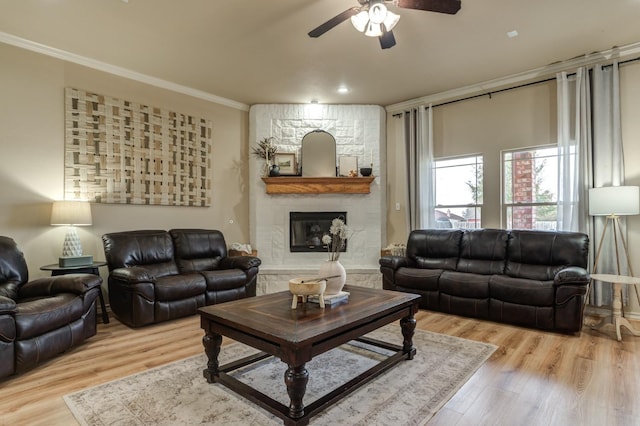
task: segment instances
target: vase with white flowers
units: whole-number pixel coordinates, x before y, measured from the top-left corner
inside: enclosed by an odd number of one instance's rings
[[[349,230],[343,218],[340,217],[333,220],[328,233],[323,235],[322,239],[322,243],[327,246],[330,259],[320,264],[319,277],[332,277],[327,279],[327,283],[325,293],[327,295],[338,294],[344,286],[346,281],[346,272],[343,266],[339,261],[340,253],[344,248],[348,238]]]

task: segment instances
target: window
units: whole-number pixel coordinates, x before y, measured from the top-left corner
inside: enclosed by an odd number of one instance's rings
[[[483,199],[483,159],[482,155],[469,156],[436,160],[434,165],[436,194],[435,199],[435,219],[438,228],[481,228],[481,210]]]
[[[502,207],[507,229],[555,230],[557,222],[557,187],[558,151],[556,146],[548,146],[514,151],[505,151],[502,156],[503,174],[503,199]]]

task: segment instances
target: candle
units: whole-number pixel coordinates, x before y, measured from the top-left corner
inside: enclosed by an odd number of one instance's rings
[[[373,165],[373,150],[371,149],[370,153],[371,165]]]

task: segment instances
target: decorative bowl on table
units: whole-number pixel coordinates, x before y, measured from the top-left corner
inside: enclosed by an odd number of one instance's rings
[[[322,302],[319,307],[323,308],[324,304],[322,296],[326,289],[327,280],[315,280],[312,278],[294,278],[289,281],[289,289],[293,296],[292,309],[296,309],[297,305],[298,297],[302,296],[303,303],[307,301],[307,297],[310,296],[317,295]]]

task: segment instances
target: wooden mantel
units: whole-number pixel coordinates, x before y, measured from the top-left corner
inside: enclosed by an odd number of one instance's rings
[[[282,176],[278,177],[263,177],[262,179],[266,185],[266,194],[327,194],[331,193],[346,194],[366,194],[370,193],[370,185],[374,180],[375,176],[361,177],[311,177],[289,176]]]

